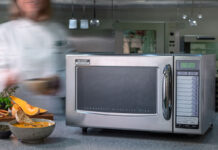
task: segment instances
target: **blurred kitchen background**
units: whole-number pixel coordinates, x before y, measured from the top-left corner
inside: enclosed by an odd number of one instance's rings
[[[139,53],[152,54],[175,53],[210,54],[216,54],[217,58],[217,69],[218,67],[218,20],[217,16],[218,12],[218,0],[52,0],[53,16],[52,20],[53,20],[62,24],[68,31],[69,35],[69,40],[73,43],[72,51],[83,52],[91,52],[106,53],[110,54],[114,53],[119,54]],[[8,14],[7,7],[11,0],[0,0],[0,24],[8,20]],[[77,21],[77,27],[74,29],[69,29],[69,19],[72,19]],[[98,20],[97,24],[91,25],[89,22],[88,27],[86,23],[94,18]]]
[[[75,49],[80,52],[95,52],[118,53],[178,53],[182,52],[199,53],[217,53],[218,21],[217,17],[218,9],[218,0],[52,0],[53,16],[53,20],[62,24],[68,31],[70,35],[70,39],[74,44]],[[4,22],[8,20],[8,16],[7,7],[11,0],[0,0],[0,23]],[[94,27],[89,24],[88,29],[81,29],[80,24],[80,20],[83,19],[90,21],[94,16],[94,5],[96,9],[96,17],[100,22],[99,26]],[[75,29],[68,29],[69,19],[76,18],[79,26]],[[184,47],[191,49],[186,51]]]
[[[218,44],[217,40],[218,34],[218,20],[216,15],[218,12],[218,0],[52,0],[53,16],[53,20],[62,24],[68,31],[70,35],[70,39],[73,43],[76,50],[80,52],[94,52],[117,53],[178,53],[182,52],[191,53],[217,53]],[[0,0],[0,23],[4,22],[8,20],[8,16],[7,7],[11,0]],[[88,29],[81,29],[79,20],[84,19],[89,21],[94,18],[94,8],[96,8],[96,18],[100,21],[99,26],[93,26],[89,25]],[[77,29],[68,29],[69,21],[72,17],[77,20]]]

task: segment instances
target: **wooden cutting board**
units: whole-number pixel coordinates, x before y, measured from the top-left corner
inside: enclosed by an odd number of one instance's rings
[[[45,119],[54,120],[54,115],[51,113],[44,113],[46,114],[41,114],[34,116],[30,117],[32,118],[36,118]],[[0,122],[8,122],[15,119],[15,117],[9,116],[1,118],[0,117]]]

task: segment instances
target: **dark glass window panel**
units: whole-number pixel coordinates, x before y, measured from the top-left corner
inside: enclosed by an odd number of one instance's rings
[[[102,67],[96,66],[91,66],[87,67],[85,66],[81,66],[76,68],[77,70],[76,74],[77,78],[77,109],[80,110],[116,113],[123,113],[146,114],[155,114],[157,110],[157,67],[129,67],[117,66],[113,67],[107,66]]]

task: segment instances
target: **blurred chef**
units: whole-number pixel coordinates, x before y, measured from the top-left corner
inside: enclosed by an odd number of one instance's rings
[[[63,113],[64,102],[59,98],[64,96],[64,65],[64,54],[68,48],[67,37],[65,30],[58,24],[50,21],[49,20],[51,16],[50,0],[13,0],[10,8],[11,18],[13,20],[0,25],[0,91],[9,85],[18,84],[19,88],[16,93],[17,96],[26,100],[33,105],[45,108],[54,113]],[[50,79],[49,86],[54,85],[52,90],[48,89],[46,93],[36,94],[24,86],[23,81],[33,80],[34,79]]]

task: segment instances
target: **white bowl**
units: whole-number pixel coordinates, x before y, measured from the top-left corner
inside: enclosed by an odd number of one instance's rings
[[[39,128],[20,128],[13,125],[14,124],[18,122],[15,120],[9,122],[9,126],[11,131],[17,138],[23,142],[28,143],[38,143],[43,142],[43,140],[49,136],[53,131],[55,127],[55,122],[51,120],[46,119],[42,119],[32,118],[33,121],[38,122],[49,122],[53,124],[47,127]]]

